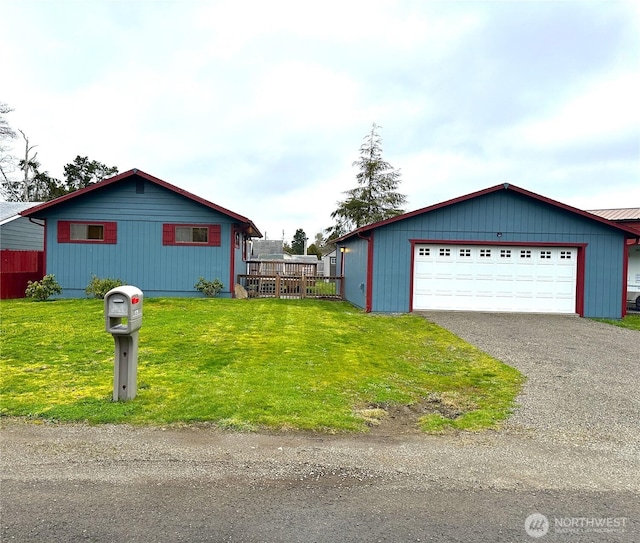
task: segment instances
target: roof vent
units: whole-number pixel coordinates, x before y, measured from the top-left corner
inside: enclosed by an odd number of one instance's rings
[[[509,188],[509,184],[510,183],[506,182],[504,183],[503,184],[504,188],[507,189]]]

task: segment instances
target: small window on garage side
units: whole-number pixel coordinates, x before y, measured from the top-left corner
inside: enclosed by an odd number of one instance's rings
[[[440,248],[439,251],[439,256],[450,256],[451,252],[449,248]]]
[[[560,259],[571,259],[572,257],[572,252],[570,251],[560,251]]]
[[[532,253],[531,250],[521,250],[520,253],[520,258],[531,258]]]
[[[551,259],[551,251],[540,251],[540,259]]]
[[[205,246],[221,246],[221,229],[220,225],[168,224],[163,224],[163,245],[174,245],[179,246],[181,245],[194,246],[200,245]]]
[[[467,258],[471,257],[471,250],[469,249],[460,249],[459,254],[460,257]]]
[[[491,249],[481,249],[480,252],[480,257],[483,258],[490,258],[491,256]]]
[[[421,256],[430,256],[430,249],[425,247],[420,247],[418,250],[418,255]]]
[[[511,250],[509,249],[501,249],[500,252],[500,258],[511,258]]]
[[[117,241],[117,222],[111,222],[65,221],[62,220],[57,222],[57,239],[58,243],[94,243],[115,244]]]

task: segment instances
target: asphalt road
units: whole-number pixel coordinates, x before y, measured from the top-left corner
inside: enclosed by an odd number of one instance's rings
[[[490,352],[494,351],[529,375],[519,409],[503,430],[474,434],[431,436],[377,432],[368,436],[335,436],[300,434],[245,434],[222,432],[210,427],[136,428],[125,426],[41,425],[5,420],[0,436],[2,471],[2,541],[168,542],[173,541],[283,542],[538,541],[640,541],[640,440],[638,430],[640,366],[632,346],[640,334],[577,318],[529,316],[490,317],[477,315],[438,314],[429,316]],[[525,531],[525,519],[539,512],[547,521],[529,523]]]

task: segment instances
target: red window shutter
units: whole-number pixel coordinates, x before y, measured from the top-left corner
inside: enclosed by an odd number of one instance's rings
[[[175,245],[175,224],[163,224],[163,245]]]
[[[209,225],[209,245],[214,246],[221,246],[221,225]]]
[[[57,239],[58,243],[65,243],[70,242],[70,221],[65,221],[59,220],[57,224],[58,231],[57,232]]]
[[[113,244],[117,243],[117,222],[108,222],[104,224],[104,243]]]

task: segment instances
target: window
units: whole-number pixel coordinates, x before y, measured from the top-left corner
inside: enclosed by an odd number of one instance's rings
[[[521,250],[520,253],[520,258],[531,258],[531,250]]]
[[[195,245],[212,246],[221,246],[221,225],[205,225],[201,224],[197,225],[189,224],[163,224],[163,245],[186,245],[191,246]]]
[[[439,256],[450,256],[450,249],[448,248],[440,248],[439,251]]]
[[[500,258],[511,258],[511,250],[507,249],[501,249],[500,252]]]
[[[572,257],[572,252],[570,251],[560,251],[560,259],[571,259]]]
[[[175,231],[175,243],[199,243],[208,244],[208,227],[176,226]]]
[[[540,259],[551,259],[551,251],[540,251]]]
[[[420,247],[418,250],[418,255],[421,256],[430,256],[430,249],[426,247]]]
[[[469,257],[471,257],[471,250],[469,249],[460,249],[459,254],[459,256],[464,258]]]
[[[73,221],[64,221],[60,220],[57,224],[58,243],[94,243],[115,244],[117,241],[117,222],[95,222]]]
[[[491,256],[491,249],[481,249],[480,252],[480,257],[483,258],[490,258]]]

